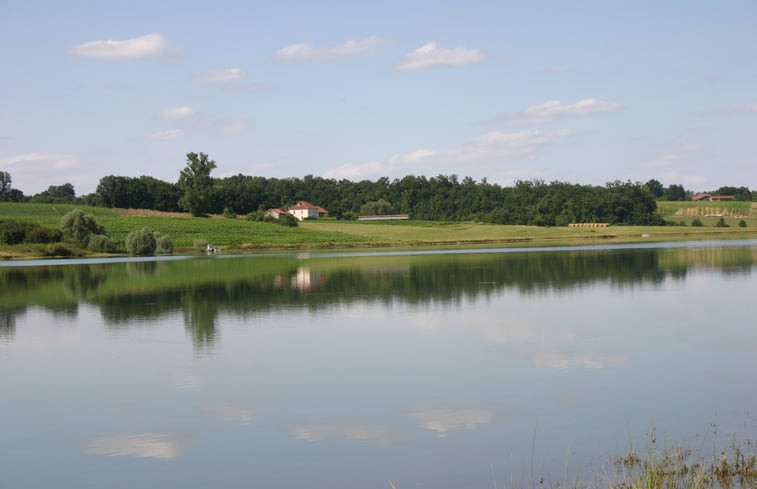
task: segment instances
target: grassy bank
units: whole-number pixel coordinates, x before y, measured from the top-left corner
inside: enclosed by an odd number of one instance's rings
[[[583,244],[757,238],[757,217],[746,217],[747,227],[738,227],[741,217],[724,217],[729,227],[714,227],[717,217],[701,217],[704,227],[690,227],[691,217],[672,215],[668,220],[677,223],[684,220],[685,226],[616,226],[604,228],[589,228],[509,226],[466,222],[462,223],[415,221],[360,222],[325,219],[303,222],[296,229],[269,223],[247,221],[243,219],[194,218],[186,214],[169,214],[146,211],[122,210],[55,204],[0,203],[0,219],[28,220],[52,228],[58,228],[62,215],[77,207],[93,215],[103,225],[114,242],[123,243],[131,230],[147,227],[171,236],[177,253],[193,253],[196,242],[209,242],[224,250],[306,249],[372,247],[494,246],[555,246]],[[0,246],[0,257],[12,258],[40,256],[40,245],[19,245],[15,246]]]

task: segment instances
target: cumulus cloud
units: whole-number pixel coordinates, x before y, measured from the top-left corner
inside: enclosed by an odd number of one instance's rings
[[[78,158],[72,155],[40,153],[29,153],[7,157],[0,160],[0,165],[9,170],[13,170],[17,168],[24,170],[35,169],[33,170],[54,169],[65,169],[75,166],[78,162]]]
[[[698,144],[681,144],[672,151],[665,154],[655,159],[648,162],[647,165],[654,168],[664,168],[672,166],[676,162],[680,160],[684,160],[698,152],[702,149],[702,145]]]
[[[217,69],[202,73],[198,73],[192,77],[192,81],[199,83],[224,83],[239,80],[245,77],[241,68],[235,67],[222,69]]]
[[[438,432],[440,437],[446,437],[451,430],[460,429],[466,429],[470,430],[474,429],[481,424],[487,423],[493,420],[495,415],[494,411],[486,410],[462,409],[430,409],[426,410],[419,410],[407,413],[417,421],[426,429]]]
[[[449,164],[454,165],[518,159],[533,159],[537,154],[539,149],[571,135],[570,131],[566,129],[547,132],[536,130],[509,132],[490,131],[460,146],[446,149],[435,149],[425,148],[392,156],[387,162],[376,161],[354,164],[344,164],[329,170],[322,175],[326,178],[337,178],[356,179],[382,176],[407,174],[408,166],[434,165]]]
[[[183,131],[180,129],[172,129],[170,130],[162,131],[154,133],[148,136],[148,139],[154,141],[166,141],[173,140],[177,138],[183,134]]]
[[[538,148],[570,135],[570,131],[565,129],[549,132],[534,130],[511,132],[490,131],[459,147],[439,150],[427,149],[421,149],[409,153],[396,155],[389,159],[391,163],[400,164],[453,163],[457,164],[498,159],[521,158],[530,158],[534,156]]]
[[[85,446],[84,453],[93,455],[112,456],[127,456],[139,458],[172,459],[177,457],[179,453],[176,436],[156,433],[95,438],[88,441]]]
[[[460,66],[478,63],[485,61],[487,56],[480,50],[468,49],[461,47],[450,49],[440,48],[435,42],[430,42],[407,54],[396,64],[395,68],[399,70],[416,70],[430,68],[436,66]]]
[[[68,52],[72,55],[103,60],[115,60],[132,59],[156,56],[162,52],[166,43],[164,37],[159,34],[148,34],[137,38],[122,40],[99,40],[86,42],[71,47]]]
[[[372,161],[367,163],[355,164],[345,164],[327,171],[323,174],[324,178],[343,179],[363,179],[376,176],[382,176],[389,172],[392,168],[378,161]]]
[[[160,111],[160,115],[162,118],[173,119],[181,119],[186,118],[192,116],[195,112],[193,108],[186,106],[181,106],[179,107],[169,107],[165,108]]]
[[[220,129],[221,133],[226,135],[235,134],[245,131],[249,126],[248,122],[244,120],[237,120],[222,125]]]
[[[374,36],[358,41],[350,40],[340,45],[325,47],[318,47],[308,43],[300,43],[292,45],[279,49],[276,53],[277,59],[292,61],[325,60],[349,56],[375,53],[381,45],[385,43],[383,39]]]
[[[507,115],[502,118],[504,121],[519,124],[531,124],[549,122],[559,118],[592,114],[616,111],[621,109],[622,105],[616,102],[605,101],[592,98],[587,98],[572,104],[563,104],[559,101],[547,101],[541,104],[528,107],[524,111]]]
[[[371,441],[381,443],[391,443],[397,441],[400,437],[389,428],[385,426],[359,425],[326,425],[304,426],[291,429],[289,432],[293,438],[310,442],[315,442],[330,439],[344,439],[364,441]]]

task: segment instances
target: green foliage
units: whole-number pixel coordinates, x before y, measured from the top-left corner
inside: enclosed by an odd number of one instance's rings
[[[36,223],[11,219],[7,220],[0,220],[0,244],[13,245],[24,243],[49,243],[61,241],[62,234],[60,231],[43,227]]]
[[[664,192],[663,196],[665,200],[672,201],[681,201],[686,200],[686,191],[682,185],[670,185]]]
[[[715,226],[718,227],[729,227],[729,225],[728,225],[723,217],[720,217],[716,223]]]
[[[210,176],[211,171],[216,168],[216,164],[213,160],[209,160],[207,155],[203,153],[187,153],[187,165],[180,173],[178,185],[183,195],[179,200],[180,206],[189,212],[195,217],[200,216],[209,211],[208,205],[212,188],[212,180]]]
[[[181,210],[178,204],[181,193],[177,185],[146,176],[135,178],[109,175],[100,179],[96,192],[97,196],[105,207],[151,209],[155,210],[173,212]]]
[[[113,244],[110,239],[110,238],[104,235],[96,235],[91,235],[87,244],[87,249],[94,252],[105,253],[113,251]]]
[[[43,250],[42,255],[48,257],[65,257],[78,256],[80,253],[76,250],[68,245],[61,243],[51,243]]]
[[[702,221],[698,218],[694,218],[691,223],[691,226],[696,227],[703,227],[703,225]]]
[[[747,227],[747,222],[743,219],[739,221],[738,226],[743,228],[746,227]]]
[[[223,213],[222,214],[224,218],[231,219],[236,219],[238,214],[234,213],[228,206],[223,209]]]
[[[360,215],[388,215],[393,213],[394,209],[391,203],[383,199],[377,199],[379,200],[368,202],[360,207]]]
[[[65,238],[73,241],[81,247],[85,247],[87,244],[91,235],[95,235],[106,234],[103,226],[98,223],[93,216],[79,209],[74,209],[62,217],[60,223],[60,230]]]
[[[651,179],[645,183],[645,186],[648,190],[655,198],[659,198],[663,196],[664,192],[664,188],[661,182],[655,179]]]
[[[6,194],[10,192],[12,179],[10,174],[5,171],[0,171],[0,201],[4,200],[3,197]]]
[[[159,254],[173,254],[173,242],[170,236],[159,232],[155,232],[153,233],[156,243],[156,252]]]
[[[44,203],[72,203],[76,201],[75,190],[71,183],[66,183],[59,186],[52,185],[46,190],[33,196],[30,200],[31,202]]]
[[[256,222],[261,222],[265,221],[269,219],[274,220],[268,216],[266,216],[264,212],[259,210],[257,211],[248,213],[246,217],[246,220]]]
[[[157,243],[153,231],[146,227],[130,232],[126,239],[126,249],[129,254],[139,256],[150,255],[154,255],[157,248]]]

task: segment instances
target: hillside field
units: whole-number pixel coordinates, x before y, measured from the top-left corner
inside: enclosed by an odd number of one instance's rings
[[[228,219],[219,217],[195,218],[186,214],[114,209],[58,204],[0,203],[0,219],[14,219],[31,221],[56,229],[63,215],[78,207],[91,214],[102,224],[113,241],[122,244],[130,231],[144,227],[170,235],[173,240],[176,253],[194,253],[197,243],[208,242],[225,251],[375,247],[491,246],[535,246],[664,241],[755,238],[757,234],[757,217],[751,203],[734,203],[717,208],[730,211],[722,214],[729,227],[714,227],[717,216],[703,217],[717,212],[685,202],[659,203],[667,220],[682,225],[657,227],[651,226],[612,226],[604,228],[588,228],[513,226],[462,222],[400,221],[373,222],[341,221],[330,219],[301,222],[298,228],[290,228],[271,223],[246,221],[242,218]],[[0,254],[6,258],[34,255],[34,248],[0,246]],[[691,220],[699,215],[705,227],[690,227]],[[747,227],[737,226],[741,219],[747,221]],[[743,215],[748,209],[749,217],[733,217]]]

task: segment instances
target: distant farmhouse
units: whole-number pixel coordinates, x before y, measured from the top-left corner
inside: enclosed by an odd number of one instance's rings
[[[719,201],[730,201],[735,199],[735,196],[721,195],[713,195],[706,193],[701,193],[692,197],[692,201],[700,202]]]
[[[321,217],[327,214],[327,210],[325,208],[311,204],[305,201],[299,201],[294,205],[290,207],[286,211],[276,208],[269,209],[265,211],[265,215],[272,217],[275,219],[279,219],[289,213],[300,221],[309,218],[316,218]]]

